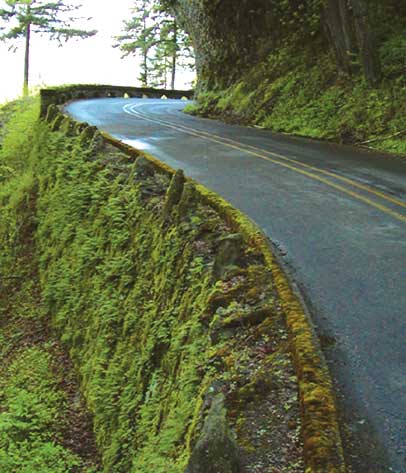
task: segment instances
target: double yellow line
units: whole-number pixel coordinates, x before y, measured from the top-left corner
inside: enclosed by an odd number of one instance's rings
[[[295,172],[322,183],[379,210],[401,222],[406,222],[406,216],[396,211],[357,192],[347,188],[322,176],[327,176],[361,190],[370,195],[389,202],[397,207],[406,208],[406,203],[377,190],[348,178],[336,174],[332,172],[323,170],[277,153],[265,150],[255,146],[243,144],[237,141],[207,132],[198,130],[187,126],[171,123],[157,118],[153,118],[138,111],[137,109],[145,104],[128,104],[122,108],[126,113],[150,122],[216,143],[239,151],[273,163],[291,170]]]

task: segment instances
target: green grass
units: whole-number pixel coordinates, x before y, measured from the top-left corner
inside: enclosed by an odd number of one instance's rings
[[[43,347],[34,347],[20,350],[14,357],[7,370],[2,375],[0,386],[0,392],[2,408],[0,415],[0,472],[43,473],[65,473],[78,468],[81,464],[80,458],[62,446],[56,438],[56,434],[63,410],[64,396],[62,391],[58,387],[58,379],[52,369],[52,359],[45,344]]]

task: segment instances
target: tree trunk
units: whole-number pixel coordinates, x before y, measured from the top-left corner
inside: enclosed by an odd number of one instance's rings
[[[167,58],[165,58],[165,62],[164,75],[163,74],[164,80],[164,89],[166,90],[168,86],[168,74],[169,66],[167,60]]]
[[[381,77],[381,70],[380,61],[370,26],[368,14],[368,8],[365,0],[350,0],[353,11],[355,31],[359,50],[360,57],[366,79],[372,86],[378,83]]]
[[[26,27],[25,40],[25,51],[24,72],[23,93],[23,97],[28,96],[29,90],[29,77],[30,55],[30,42],[31,30],[31,26],[30,22],[28,22]]]
[[[355,39],[353,36],[351,26],[351,20],[348,7],[347,0],[326,0],[326,3],[324,11],[324,16],[331,44],[335,54],[338,67],[343,73],[351,74],[354,70],[353,58],[356,56]]]
[[[176,73],[177,63],[177,53],[178,47],[177,40],[178,42],[177,33],[177,23],[175,19],[174,23],[173,38],[173,47],[172,60],[171,81],[171,89],[174,90],[175,88]]]
[[[143,56],[143,68],[144,72],[143,83],[142,85],[145,87],[148,87],[148,50],[145,50]]]
[[[145,15],[143,18],[143,29],[144,45],[142,50],[143,56],[143,77],[142,84],[144,87],[148,87],[149,78],[148,75],[148,58],[149,48],[146,43],[147,41],[145,34],[147,27],[147,23]]]

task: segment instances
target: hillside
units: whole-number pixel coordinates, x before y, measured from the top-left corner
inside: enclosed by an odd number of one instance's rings
[[[0,152],[1,187],[0,194],[0,303],[2,348],[0,352],[0,472],[48,473],[143,472],[233,473],[239,471],[288,471],[302,473],[307,465],[315,471],[344,471],[331,385],[305,317],[273,259],[265,239],[253,224],[220,198],[153,159],[117,148],[94,128],[65,118],[54,104],[48,108],[47,121],[38,119],[39,105],[36,99],[8,105],[1,115],[4,129]]]
[[[177,9],[194,41],[199,75],[198,99],[199,105],[189,111],[207,116],[220,117],[229,121],[260,126],[276,131],[352,144],[363,144],[379,149],[406,154],[406,39],[404,35],[406,24],[406,5],[400,0],[379,1],[351,0],[316,0],[309,2],[278,0],[231,1],[177,0]]]

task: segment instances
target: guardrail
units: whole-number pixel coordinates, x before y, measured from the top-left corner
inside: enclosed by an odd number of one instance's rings
[[[98,98],[118,97],[139,98],[161,98],[163,95],[169,99],[178,99],[183,98],[192,99],[194,96],[194,90],[172,90],[149,88],[129,87],[125,86],[95,85],[77,84],[79,85],[60,86],[51,88],[41,89],[40,92],[41,105],[40,114],[43,119],[46,115],[49,105],[62,105],[72,100]]]

